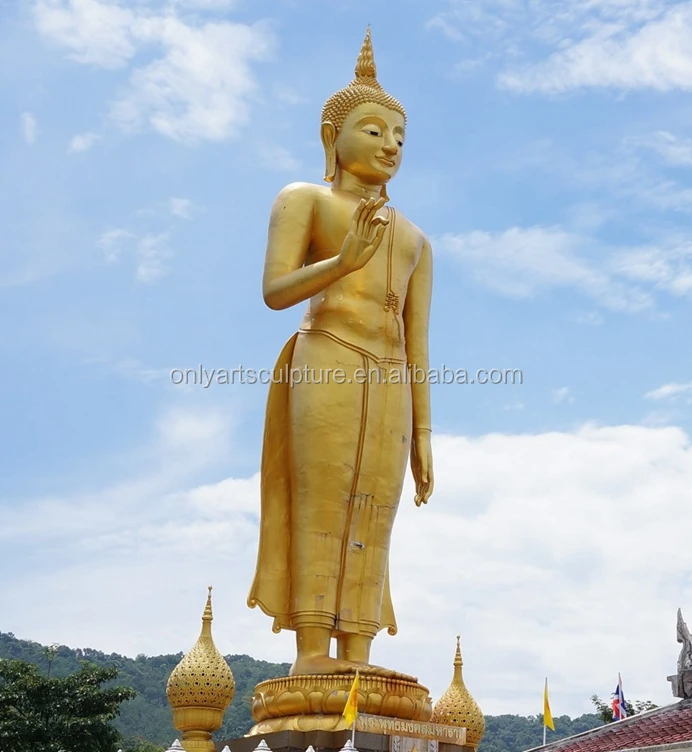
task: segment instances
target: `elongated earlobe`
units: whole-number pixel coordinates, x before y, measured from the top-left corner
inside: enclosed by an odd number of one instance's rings
[[[325,151],[325,156],[326,160],[324,180],[330,183],[334,181],[336,174],[336,157],[335,150]]]
[[[337,134],[335,126],[330,122],[323,122],[321,128],[321,138],[325,153],[325,162],[326,160],[324,180],[331,183],[335,180],[337,164],[335,143]]]

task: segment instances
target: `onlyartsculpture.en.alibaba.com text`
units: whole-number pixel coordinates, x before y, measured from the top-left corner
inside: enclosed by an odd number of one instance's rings
[[[292,387],[301,384],[417,384],[423,383],[449,385],[523,385],[523,373],[522,369],[478,369],[472,372],[462,368],[439,367],[426,369],[416,366],[398,364],[348,370],[340,368],[311,368],[306,365],[300,368],[286,366],[280,369],[235,367],[230,369],[207,368],[201,365],[193,368],[171,370],[170,379],[174,385],[210,387],[227,385],[286,384]]]

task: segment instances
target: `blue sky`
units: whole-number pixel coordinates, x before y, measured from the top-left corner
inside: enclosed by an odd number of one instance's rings
[[[462,631],[468,684],[486,712],[539,712],[543,677],[551,676],[554,715],[585,712],[592,692],[608,695],[622,671],[626,694],[666,702],[675,661],[675,608],[692,609],[690,530],[692,362],[688,333],[691,325],[692,3],[645,0],[476,0],[438,0],[372,5],[361,0],[176,0],[171,3],[42,0],[2,4],[0,34],[0,223],[1,404],[0,563],[9,574],[0,584],[0,628],[28,638],[137,654],[184,650],[192,643],[208,580],[214,583],[219,647],[273,660],[291,659],[291,635],[273,636],[267,619],[244,608],[256,543],[257,481],[265,392],[263,386],[178,387],[168,377],[173,368],[269,368],[302,316],[301,307],[277,314],[263,306],[260,287],[269,208],[278,190],[291,181],[322,181],[319,113],[326,97],[349,82],[365,28],[370,22],[380,81],[408,110],[404,165],[389,190],[393,204],[429,234],[436,258],[430,358],[432,367],[522,369],[522,385],[432,387],[437,490],[427,510],[410,509],[408,485],[392,553],[401,573],[393,583],[401,634],[377,640],[377,659],[417,673],[437,697],[448,681],[456,632]]]

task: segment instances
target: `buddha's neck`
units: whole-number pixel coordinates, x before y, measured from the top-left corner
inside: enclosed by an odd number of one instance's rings
[[[351,193],[359,198],[380,198],[382,186],[370,184],[360,180],[351,174],[337,167],[337,173],[332,185],[335,189]]]

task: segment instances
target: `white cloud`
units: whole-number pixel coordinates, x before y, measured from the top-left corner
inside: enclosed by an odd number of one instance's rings
[[[33,9],[36,26],[40,34],[53,43],[69,50],[69,58],[77,62],[112,69],[124,67],[136,53],[135,27],[138,17],[132,10],[113,3],[96,0],[37,0]]]
[[[181,142],[192,143],[199,140],[221,140],[236,135],[249,118],[250,104],[258,89],[251,68],[253,62],[266,59],[274,43],[273,36],[266,24],[249,25],[219,21],[194,25],[183,20],[173,7],[161,14],[142,9],[130,9],[99,0],[39,0],[33,8],[37,29],[50,43],[69,49],[69,57],[77,62],[109,68],[120,68],[132,64],[128,88],[111,105],[111,117],[125,131],[136,131],[145,124],[161,134]],[[137,53],[148,48],[160,51],[153,61],[138,67],[134,60]]]
[[[692,167],[692,139],[681,139],[666,131],[658,131],[647,137],[631,138],[625,143],[633,146],[651,150],[658,154],[667,164],[677,166]]]
[[[600,259],[603,249],[594,252],[598,244],[592,239],[555,227],[534,226],[529,228],[514,227],[497,233],[474,231],[463,234],[446,234],[435,240],[435,248],[466,266],[477,282],[504,295],[519,298],[529,298],[544,290],[557,287],[570,287],[579,289],[596,299],[605,306],[615,310],[638,311],[651,307],[652,301],[649,295],[633,285],[620,282]]]
[[[590,710],[589,695],[607,692],[620,670],[630,697],[670,702],[670,691],[665,679],[675,666],[674,619],[677,606],[692,610],[692,586],[685,574],[692,566],[692,553],[685,539],[691,523],[692,448],[687,434],[679,428],[611,427],[586,426],[572,433],[434,437],[436,491],[427,508],[415,508],[411,479],[407,479],[393,536],[391,559],[393,597],[400,630],[396,637],[377,636],[372,660],[415,673],[437,698],[450,681],[455,633],[462,632],[466,683],[486,713],[535,713],[544,675],[549,672],[554,711],[573,715]],[[0,581],[5,627],[21,637],[130,654],[156,654],[190,649],[197,635],[207,584],[214,584],[215,636],[221,651],[291,662],[294,648],[291,634],[272,635],[270,620],[244,605],[255,565],[259,484],[258,475],[201,483],[193,479],[213,462],[225,461],[232,449],[228,421],[212,413],[176,409],[161,420],[154,441],[142,451],[138,470],[98,490],[24,501],[0,507],[1,552],[16,564],[16,576]],[[104,582],[128,582],[128,588],[105,588]],[[30,603],[21,595],[32,591]]]
[[[109,262],[119,261],[124,251],[129,251],[134,254],[136,261],[135,277],[138,281],[147,283],[154,282],[166,274],[167,270],[165,262],[172,254],[169,244],[169,233],[149,233],[139,236],[127,230],[121,228],[105,231],[97,241],[97,246],[104,250],[105,259]]]
[[[89,150],[98,139],[102,138],[99,135],[91,132],[86,132],[84,133],[75,135],[71,140],[68,146],[68,152],[72,153],[77,152],[81,152]]]
[[[290,172],[298,170],[301,165],[300,161],[292,155],[290,151],[283,147],[277,144],[264,143],[259,146],[260,157],[264,166],[269,169],[273,170]]]
[[[640,283],[652,285],[657,288],[665,290],[677,296],[685,296],[692,293],[692,241],[681,240],[677,243],[673,243],[668,247],[638,249],[617,254],[611,263],[611,267],[615,273]]]
[[[154,368],[146,365],[135,359],[125,359],[116,364],[115,370],[127,378],[135,380],[144,383],[148,383],[165,380],[170,382],[170,369],[162,368]]]
[[[563,387],[558,389],[553,392],[553,400],[555,404],[572,404],[576,401],[569,388],[570,387]]]
[[[26,143],[32,146],[36,141],[38,133],[38,124],[34,115],[28,111],[21,114],[21,128],[23,137]]]
[[[97,246],[103,249],[105,259],[109,262],[117,261],[129,241],[133,240],[136,236],[127,230],[120,228],[116,228],[104,232],[97,241]]]
[[[143,282],[153,282],[166,274],[165,259],[172,255],[168,244],[169,238],[167,232],[159,234],[147,234],[138,241],[137,249],[138,262],[136,272],[136,280]]]
[[[520,92],[556,93],[584,87],[635,89],[643,88],[664,91],[675,89],[692,90],[692,52],[689,41],[692,31],[692,3],[682,3],[671,5],[661,17],[648,20],[639,26],[634,18],[628,26],[621,17],[616,23],[593,21],[590,33],[583,39],[575,43],[569,43],[566,33],[561,39],[565,47],[541,62],[509,70],[501,74],[498,79],[500,86]]]
[[[168,209],[172,215],[185,219],[191,219],[194,206],[193,202],[185,198],[170,198],[168,202]]]
[[[683,236],[670,236],[661,239],[658,245],[627,248],[610,247],[588,236],[566,230],[559,226],[547,227],[536,226],[527,228],[515,227],[496,233],[481,231],[445,235],[433,240],[435,249],[463,264],[478,283],[502,295],[517,298],[531,298],[550,288],[573,288],[593,298],[603,306],[612,310],[635,312],[654,308],[654,293],[658,291],[681,297],[692,295],[692,243]],[[587,319],[581,317],[580,322],[596,325],[601,321],[592,315]]]
[[[596,327],[597,326],[601,326],[603,323],[603,317],[597,312],[592,311],[590,312],[577,314],[574,318],[575,323],[583,324]]]
[[[645,399],[658,400],[670,400],[674,401],[679,397],[685,395],[689,396],[692,395],[692,382],[688,383],[669,383],[649,392],[644,395]]]
[[[454,73],[461,77],[468,76],[478,69],[490,58],[489,54],[484,56],[475,58],[471,58],[457,62],[454,66]]]
[[[503,410],[508,411],[523,411],[525,408],[525,404],[522,402],[515,402],[513,403],[509,403],[503,406]]]
[[[173,5],[184,10],[211,11],[227,11],[237,5],[237,0],[172,0]]]
[[[687,139],[675,137],[675,142],[664,143],[663,137],[651,136],[626,137],[612,150],[596,152],[582,152],[575,156],[547,139],[540,139],[518,150],[512,160],[494,165],[496,169],[518,174],[527,170],[535,172],[542,171],[552,180],[558,179],[578,189],[581,195],[588,198],[565,208],[570,228],[582,234],[595,233],[610,220],[621,221],[624,209],[631,210],[631,201],[648,209],[692,213],[692,191],[687,182],[678,178],[679,169],[674,172],[665,168],[665,163],[684,168],[683,162],[686,155]],[[643,159],[643,148],[657,149],[663,159]],[[620,202],[629,201],[627,207]]]
[[[301,105],[309,102],[309,99],[294,88],[290,86],[280,84],[276,84],[273,89],[274,93],[274,98],[281,103],[291,106]]]
[[[520,92],[557,93],[585,87],[626,89],[685,90],[692,88],[692,51],[688,42],[692,29],[692,4],[686,0],[606,0],[599,1],[577,0],[449,0],[448,9],[432,18],[427,26],[439,30],[450,40],[464,43],[467,50],[477,43],[479,51],[492,47],[494,57],[503,61],[504,69],[497,77],[498,86]],[[544,58],[518,65],[517,60],[535,57],[536,51],[548,48]]]

